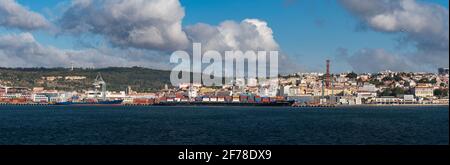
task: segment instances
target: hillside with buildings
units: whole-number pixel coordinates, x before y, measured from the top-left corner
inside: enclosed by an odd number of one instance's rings
[[[163,88],[165,84],[170,84],[169,75],[170,77],[170,71],[155,70],[146,68],[135,67],[129,68],[124,68],[113,67],[109,68],[96,69],[76,68],[71,69],[65,68],[0,68],[0,84],[6,86],[22,87],[32,89],[37,87],[41,87],[47,90],[78,91],[86,90],[92,87],[92,83],[98,73],[101,73],[103,77],[108,83],[108,90],[115,91],[123,91],[130,87],[134,90],[140,92],[144,92],[155,91]]]
[[[69,101],[88,102],[93,99],[97,100],[102,96],[102,100],[123,100],[124,104],[152,104],[156,102],[184,103],[188,102],[227,103],[259,103],[282,102],[287,101],[302,105],[350,105],[373,104],[448,104],[449,88],[449,77],[448,68],[441,68],[438,73],[402,72],[383,71],[376,73],[331,73],[328,68],[326,73],[297,73],[286,75],[280,75],[278,79],[264,81],[253,78],[239,78],[220,86],[211,87],[200,84],[195,84],[186,83],[175,86],[170,86],[170,72],[136,67],[131,68],[75,69],[59,68],[48,69],[44,68],[11,69],[7,68],[0,68],[0,103],[52,103]],[[95,82],[101,82],[96,86],[105,84],[106,88],[95,87]],[[248,84],[236,82],[254,82]]]

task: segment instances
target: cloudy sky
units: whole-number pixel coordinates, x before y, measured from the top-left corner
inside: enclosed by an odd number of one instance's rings
[[[28,0],[0,0],[0,67],[67,67],[72,64],[77,67],[140,66],[161,69],[170,69],[169,57],[172,52],[178,50],[190,50],[193,42],[201,42],[204,50],[278,50],[282,56],[280,60],[280,72],[307,71],[323,71],[325,59],[332,59],[332,71],[337,72],[353,71],[360,72],[373,72],[382,70],[409,71],[426,71],[435,72],[438,67],[449,67],[449,26],[448,0],[313,0],[192,0],[48,0],[44,1]]]

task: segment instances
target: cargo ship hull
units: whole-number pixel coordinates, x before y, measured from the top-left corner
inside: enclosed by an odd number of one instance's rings
[[[292,104],[292,102],[280,102],[260,103],[251,103],[233,102],[159,102],[161,103],[156,103],[152,105],[161,106],[291,106]]]
[[[121,105],[123,101],[124,100],[113,100],[111,101],[106,101],[90,102],[60,102],[54,104],[56,105]]]

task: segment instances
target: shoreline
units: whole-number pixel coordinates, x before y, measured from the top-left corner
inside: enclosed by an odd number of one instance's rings
[[[449,104],[364,104],[360,105],[339,105],[336,107],[379,107],[388,107],[405,106],[417,107],[426,106],[449,106]]]
[[[149,105],[144,104],[138,105],[140,104],[108,104],[110,105],[102,104],[97,104],[75,105],[64,105],[44,104],[32,103],[16,104],[0,103],[0,106],[43,106],[68,107],[98,106],[103,107],[181,107],[237,107],[280,107],[303,108],[324,108],[347,107],[419,107],[442,106],[449,106],[449,104],[371,104],[349,105],[317,105],[309,106],[293,107],[289,105],[269,105],[271,104],[263,105],[265,104],[257,105],[235,104],[223,104],[225,103],[217,104],[174,104],[163,105],[159,104]]]

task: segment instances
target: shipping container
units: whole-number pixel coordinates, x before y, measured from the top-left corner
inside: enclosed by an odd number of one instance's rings
[[[196,97],[195,100],[196,102],[200,102],[204,99],[201,97]]]
[[[167,97],[160,97],[159,100],[161,102],[167,102]]]
[[[262,101],[261,97],[259,96],[255,96],[255,102],[257,103],[261,103]]]
[[[282,102],[286,100],[284,96],[277,96],[276,99],[278,102]]]
[[[223,97],[218,97],[218,102],[225,102],[225,98]]]
[[[155,103],[155,99],[141,98],[136,98],[134,99],[133,100],[133,104],[137,104],[146,105],[154,104]]]
[[[225,102],[229,102],[227,103],[232,102],[233,102],[233,97],[231,96],[226,96],[225,98]]]
[[[90,103],[94,103],[98,101],[95,99],[86,99],[85,102]]]
[[[240,102],[240,97],[238,96],[233,96],[232,102]]]
[[[176,98],[180,98],[180,99],[184,97],[184,94],[182,93],[176,93]]]
[[[27,99],[23,98],[14,98],[10,100],[10,103],[17,104],[22,104],[27,102]]]
[[[211,97],[210,100],[212,102],[217,102],[218,101],[217,97]]]
[[[210,98],[208,97],[203,97],[203,100],[201,101],[205,102],[209,102],[210,100]]]
[[[244,95],[241,95],[240,98],[240,102],[244,103],[248,102],[248,96]]]
[[[255,100],[255,96],[253,95],[249,95],[248,98],[249,103],[250,102],[254,102]]]

